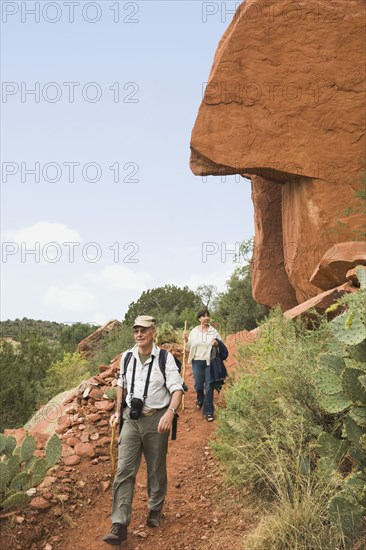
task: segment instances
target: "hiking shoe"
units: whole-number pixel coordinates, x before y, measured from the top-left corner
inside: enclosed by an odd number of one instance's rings
[[[121,544],[122,542],[123,541],[127,539],[127,526],[123,524],[119,523],[113,523],[110,532],[106,535],[104,536],[102,540],[108,544],[117,546]]]
[[[147,525],[150,527],[158,527],[160,524],[162,518],[161,513],[159,510],[150,510],[148,516],[147,521]]]
[[[214,416],[211,414],[210,414],[206,416],[207,422],[213,422],[214,420]]]
[[[198,402],[200,401],[196,401],[196,407],[199,411],[202,407],[203,405],[203,403]]]

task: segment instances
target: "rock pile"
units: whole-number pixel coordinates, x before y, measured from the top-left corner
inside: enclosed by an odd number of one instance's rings
[[[117,320],[111,320],[82,340],[79,343],[77,347],[77,352],[83,354],[85,358],[90,357],[93,353],[98,344],[102,339],[111,334],[115,334],[117,339],[118,335],[118,332],[123,324]]]

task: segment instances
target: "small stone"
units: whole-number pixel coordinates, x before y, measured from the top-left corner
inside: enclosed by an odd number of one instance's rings
[[[105,481],[100,483],[103,493],[104,492],[110,487],[110,483],[109,481]]]
[[[103,400],[104,401],[99,401],[95,403],[95,406],[97,410],[102,411],[111,411],[113,410],[115,406],[114,402]]]
[[[111,437],[103,436],[105,437],[103,437],[99,439],[97,444],[98,446],[102,446],[108,444],[110,444],[111,440]]]
[[[89,443],[78,443],[80,444],[76,445],[74,449],[76,454],[81,457],[86,457],[93,458],[95,455],[95,451],[93,446]]]
[[[30,505],[31,508],[35,510],[42,511],[49,509],[51,506],[51,505],[48,501],[41,497],[35,497],[35,498],[31,500]]]
[[[44,548],[44,550],[53,550],[52,544],[51,546],[49,543],[47,543]]]
[[[145,539],[148,537],[147,533],[144,531],[139,531],[137,534],[140,538]]]
[[[85,429],[85,425],[84,424],[80,424],[78,427],[79,430],[84,430]]]
[[[21,516],[16,516],[16,522],[17,524],[21,524],[25,521],[25,517]]]
[[[68,437],[66,441],[67,445],[73,447],[77,444],[80,443],[80,439],[79,439],[76,437]]]
[[[91,434],[90,437],[91,440],[95,441],[99,439],[99,434],[97,433],[93,433],[95,434]]]
[[[98,413],[93,413],[86,415],[86,419],[90,422],[96,422],[101,419],[101,415]]]
[[[81,459],[78,455],[74,455],[72,456],[68,456],[64,457],[64,464],[67,465],[75,465],[79,463],[80,463]]]

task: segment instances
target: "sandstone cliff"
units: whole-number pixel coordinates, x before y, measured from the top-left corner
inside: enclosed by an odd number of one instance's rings
[[[231,24],[220,41],[192,135],[191,146],[191,168],[196,175],[240,174],[251,179],[255,215],[254,296],[257,301],[270,307],[278,303],[285,310],[318,294],[321,290],[310,282],[310,278],[324,253],[338,243],[359,240],[359,230],[364,223],[364,213],[360,213],[354,193],[362,181],[365,149],[364,116],[365,7],[364,0],[340,0],[335,3],[324,0],[300,0],[293,4],[285,0],[247,0],[239,8]]]

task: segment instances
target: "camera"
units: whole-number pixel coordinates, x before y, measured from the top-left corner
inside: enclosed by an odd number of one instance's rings
[[[131,399],[130,410],[130,419],[135,420],[139,419],[141,415],[143,406],[143,402],[141,399],[137,398],[133,398]]]

